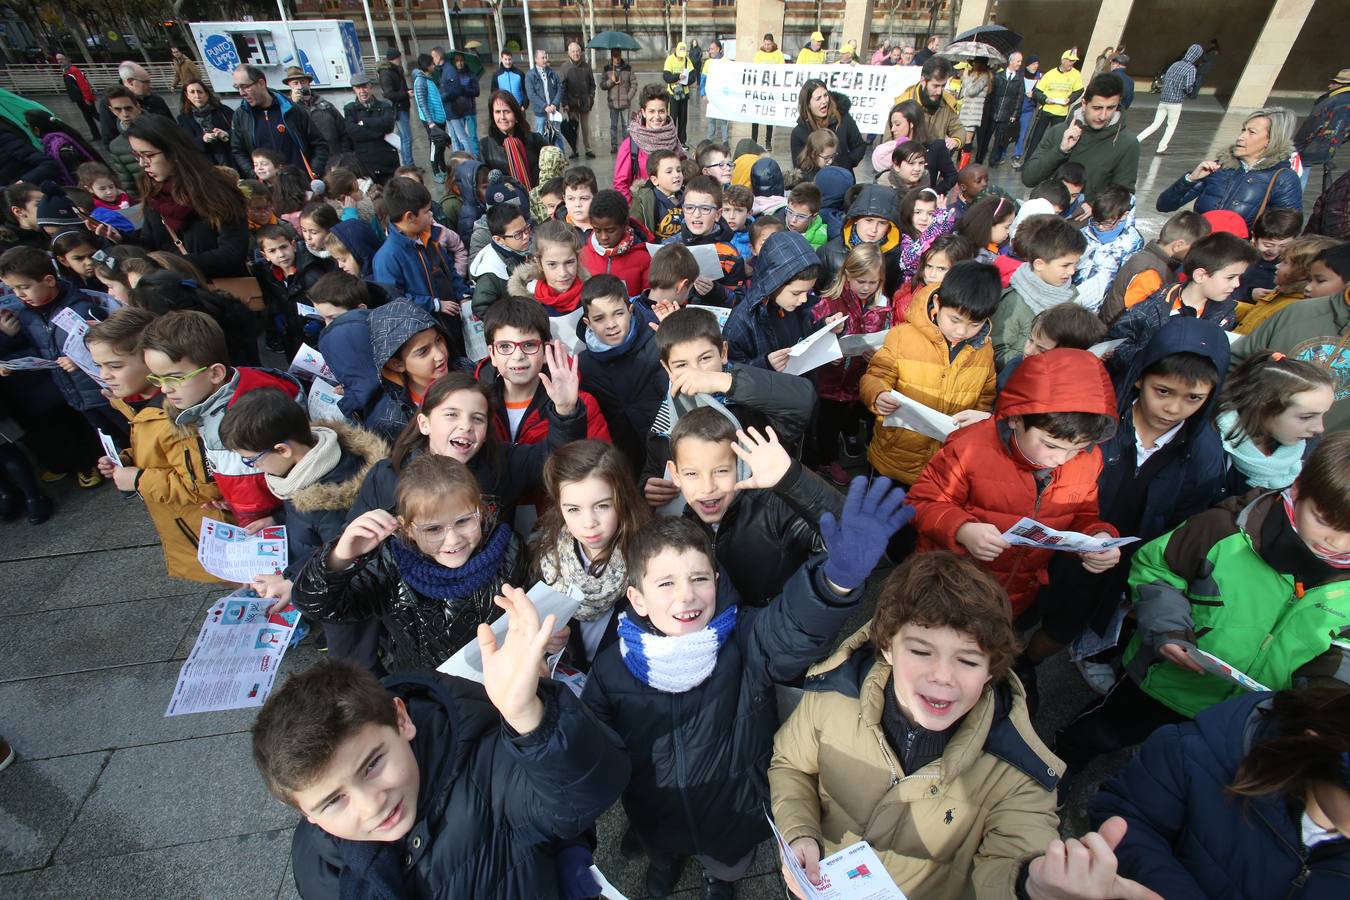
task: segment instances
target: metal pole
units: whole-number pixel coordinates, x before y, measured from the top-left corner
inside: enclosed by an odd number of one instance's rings
[[[524,22],[528,56],[527,69],[534,65],[534,57],[533,38],[530,15],[530,5],[529,0],[523,0]]]
[[[449,0],[442,0],[443,12],[446,24],[448,37],[449,48],[455,51],[455,40],[451,20]]]
[[[277,0],[277,6],[291,50],[292,57],[296,66],[300,68],[299,52],[294,40],[289,21],[286,14],[284,6],[284,0]]]
[[[379,50],[369,0],[361,0],[362,5],[370,37],[371,45],[371,55],[378,59],[379,55]]]

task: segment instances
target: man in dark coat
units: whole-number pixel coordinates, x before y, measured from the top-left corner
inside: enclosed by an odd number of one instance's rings
[[[306,111],[268,87],[265,74],[254,66],[238,66],[233,73],[233,81],[243,100],[235,111],[231,127],[231,151],[236,169],[247,177],[252,175],[252,153],[255,148],[268,147],[280,153],[288,164],[296,165],[313,178],[322,177],[330,151],[329,145]]]
[[[404,70],[401,63],[402,55],[396,47],[388,47],[385,54],[385,62],[378,68],[378,79],[383,98],[392,104],[396,114],[396,120],[401,145],[400,158],[402,166],[412,164],[413,145],[410,118],[412,93]]]
[[[335,105],[312,90],[313,77],[298,67],[289,67],[286,72],[284,82],[290,90],[290,98],[292,102],[306,111],[329,147],[329,157],[354,149],[352,142],[346,131],[344,115]]]
[[[86,76],[64,53],[58,53],[55,58],[63,73],[63,82],[68,98],[79,108],[89,127],[92,136],[95,141],[100,139],[99,119],[96,110],[96,95]]]
[[[372,178],[379,184],[387,181],[399,164],[398,151],[385,140],[386,136],[394,132],[396,127],[396,111],[389,101],[376,96],[371,77],[365,73],[353,76],[352,83],[355,99],[344,107],[345,129],[351,140],[358,160],[368,169]]]
[[[578,159],[578,153],[584,144],[586,158],[591,159],[595,158],[589,120],[594,104],[596,92],[596,82],[592,68],[583,55],[581,45],[575,41],[568,43],[568,62],[564,64],[561,73],[563,85],[563,108],[568,116],[577,121],[577,133],[573,141],[572,159]]]
[[[990,168],[1000,165],[1009,146],[1017,137],[1020,113],[1025,96],[1025,74],[1022,67],[1023,55],[1020,51],[1013,51],[1008,58],[1008,65],[994,77],[992,88],[992,102],[986,106],[990,110],[993,132],[992,139],[984,147]],[[982,158],[978,162],[984,163],[986,159]]]

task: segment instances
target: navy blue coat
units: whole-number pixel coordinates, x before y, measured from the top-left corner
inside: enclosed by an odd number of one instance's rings
[[[105,314],[91,303],[91,293],[77,287],[64,279],[59,279],[61,293],[44,307],[34,308],[21,303],[5,305],[18,315],[20,330],[14,337],[0,335],[0,356],[11,359],[30,355],[53,361],[64,355],[63,345],[67,338],[67,332],[52,323],[52,318],[62,309],[69,308],[84,320],[103,319]],[[51,378],[66,404],[77,411],[109,406],[97,383],[82,371],[68,372],[58,368],[49,370]]]
[[[1262,169],[1244,171],[1239,168],[1222,168],[1205,178],[1190,182],[1185,174],[1158,196],[1156,207],[1159,212],[1174,212],[1194,200],[1194,210],[1203,213],[1213,210],[1232,210],[1242,216],[1250,229],[1265,200],[1265,209],[1287,208],[1302,211],[1302,186],[1299,178],[1292,170],[1286,159]]]
[[[380,375],[375,366],[370,336],[369,309],[352,309],[335,318],[320,334],[318,350],[345,390],[338,406],[345,417],[356,421],[364,421],[382,396]]]
[[[1301,802],[1292,810],[1281,794],[1245,802],[1224,792],[1254,742],[1278,734],[1276,723],[1261,714],[1272,695],[1260,693],[1240,696],[1200,712],[1193,721],[1159,728],[1143,745],[1138,755],[1095,796],[1089,805],[1089,816],[1094,829],[1111,816],[1124,816],[1129,829],[1116,851],[1120,875],[1134,879],[1170,900],[1286,898],[1292,900],[1339,900],[1350,895],[1350,840],[1334,840],[1305,849],[1301,837]]]
[[[632,329],[628,338],[618,347],[606,348],[587,334],[587,348],[578,355],[581,387],[595,398],[609,428],[612,441],[627,456],[636,472],[642,471],[646,460],[648,435],[668,392],[669,380],[662,366],[651,323],[656,318],[640,304],[633,304]]]
[[[472,117],[475,113],[475,102],[480,93],[479,79],[468,69],[458,70],[451,64],[447,63],[441,75],[440,91],[450,117],[454,119]]]
[[[751,365],[772,370],[767,358],[769,353],[792,346],[818,329],[821,324],[814,321],[811,310],[814,304],[809,302],[790,312],[783,310],[770,298],[757,302],[743,301],[732,312],[723,329],[723,336],[728,348],[728,357],[731,362]]]

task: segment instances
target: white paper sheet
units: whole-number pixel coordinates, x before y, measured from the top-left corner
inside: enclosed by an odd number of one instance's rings
[[[893,389],[889,394],[900,406],[895,412],[885,417],[884,424],[889,427],[896,427],[914,431],[943,442],[957,427],[952,417],[931,408]]]
[[[677,494],[675,498],[659,507],[653,512],[657,517],[676,517],[681,516],[687,504],[682,494]],[[667,461],[664,476],[665,480],[673,482],[673,461]]]
[[[592,865],[589,870],[596,883],[600,890],[599,896],[605,900],[627,900],[629,899],[610,883],[597,866]]]
[[[467,300],[461,302],[461,322],[466,354],[472,361],[477,362],[489,356],[486,344],[482,319],[474,312],[472,302]]]
[[[859,841],[821,860],[819,865],[820,887],[811,883],[801,865],[770,816],[769,820],[780,854],[806,900],[906,900],[906,896],[894,882],[871,846],[865,841]]]
[[[340,421],[346,420],[339,406],[341,396],[332,385],[321,378],[316,377],[311,384],[308,394],[308,408],[311,419],[317,420]]]
[[[838,338],[834,331],[840,322],[834,322],[823,326],[815,332],[800,341],[790,349],[787,363],[783,371],[787,374],[801,375],[827,364],[837,361],[843,357]]]
[[[1185,652],[1190,659],[1210,674],[1231,682],[1251,692],[1267,692],[1271,689],[1252,678],[1245,673],[1219,658],[1205,651],[1195,647],[1186,647]]]
[[[1099,358],[1103,358],[1108,354],[1124,343],[1125,339],[1121,339],[1109,340],[1098,343],[1088,348],[1088,351]]]
[[[1009,544],[1080,553],[1102,551],[1139,541],[1138,537],[1125,537],[1100,539],[1079,532],[1059,531],[1030,518],[1023,517],[1001,535]]]
[[[55,369],[59,368],[55,361],[36,357],[22,357],[0,361],[0,366],[11,371],[35,371]]]
[[[726,323],[732,312],[732,308],[694,304],[689,304],[687,308],[704,310],[711,313],[717,318],[718,322],[719,328],[725,328]]]
[[[114,463],[119,468],[125,466],[121,460],[119,452],[116,446],[110,437],[100,429],[96,429],[98,437],[105,453]]]
[[[288,371],[294,373],[301,373],[311,376],[322,378],[332,383],[337,383],[337,379],[318,350],[303,343],[288,367]]]
[[[144,207],[140,204],[134,204],[116,211],[127,218],[134,229],[140,229],[144,221]]]
[[[62,346],[62,353],[68,357],[86,374],[102,387],[106,387],[106,383],[102,380],[100,371],[84,341],[85,336],[89,329],[88,323],[70,308],[64,308],[52,316],[52,324],[66,332],[67,336]]]
[[[254,535],[249,535],[244,528],[204,517],[199,535],[198,560],[207,572],[225,581],[248,584],[257,576],[269,574],[280,574],[288,563],[288,551],[285,525],[266,527]]]
[[[690,251],[699,267],[699,277],[705,278],[712,281],[717,281],[725,276],[715,244],[707,244],[691,245],[685,244],[686,248]],[[647,249],[653,258],[663,245],[655,243],[647,243]]]
[[[299,612],[288,607],[286,611],[269,616],[266,611],[273,601],[259,598],[252,590],[243,589],[218,600],[209,610],[193,649],[181,668],[176,686],[165,713],[165,717],[203,712],[261,707],[270,692],[299,618]]]
[[[556,615],[557,629],[565,626],[572,618],[580,604],[578,599],[559,592],[540,581],[528,590],[527,594],[534,603],[541,621],[550,614]],[[437,671],[447,674],[461,677],[481,683],[483,677],[482,658],[477,639],[473,638],[462,648],[438,667]],[[503,614],[491,626],[500,646],[509,626],[509,615]]]
[[[1230,344],[1230,346],[1235,344],[1242,339],[1246,335],[1232,331],[1226,331],[1225,333]]]
[[[579,306],[576,310],[565,315],[550,317],[549,321],[552,338],[561,342],[573,353],[578,353],[585,348],[585,340],[577,334],[577,327],[584,313],[584,307]]]
[[[869,351],[874,352],[880,350],[884,343],[887,332],[880,332],[844,335],[838,338],[840,350],[844,357],[852,357],[861,356]]]
[[[314,306],[298,302],[296,304],[297,311],[301,317],[309,318],[322,319],[322,317]]]

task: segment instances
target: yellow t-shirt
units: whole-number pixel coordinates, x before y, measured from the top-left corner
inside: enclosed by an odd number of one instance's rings
[[[1069,96],[1084,89],[1082,74],[1078,69],[1070,69],[1067,73],[1055,68],[1041,77],[1036,86],[1048,97],[1042,109],[1047,115],[1067,116]]]
[[[758,50],[755,55],[754,64],[785,64],[785,59],[784,55],[779,49],[768,53],[762,50]]]
[[[825,64],[826,60],[826,55],[823,47],[818,51],[813,51],[808,47],[802,49],[793,62],[799,64]]]

